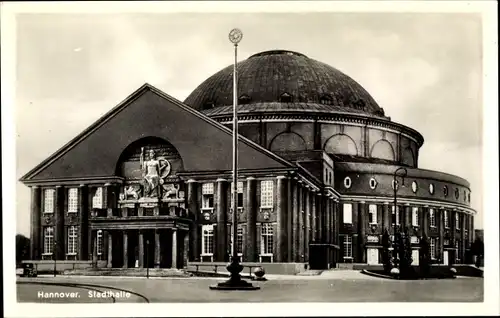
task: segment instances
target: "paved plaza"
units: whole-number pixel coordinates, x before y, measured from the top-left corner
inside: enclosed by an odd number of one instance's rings
[[[330,271],[318,276],[300,277],[301,276],[267,275],[268,281],[252,283],[262,288],[256,291],[209,291],[209,286],[224,280],[223,278],[152,278],[148,279],[140,277],[77,277],[73,276],[43,277],[27,279],[18,277],[17,294],[19,302],[83,303],[106,302],[479,302],[483,301],[483,278],[460,277],[456,279],[436,280],[398,281],[367,276],[355,271]],[[44,297],[45,293],[59,293],[59,297]],[[116,297],[99,297],[113,295]],[[126,292],[131,293],[126,297]]]

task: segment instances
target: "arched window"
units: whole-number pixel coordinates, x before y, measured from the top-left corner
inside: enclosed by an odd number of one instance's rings
[[[383,159],[391,161],[395,161],[395,156],[393,148],[391,144],[386,140],[380,140],[376,142],[372,148],[371,153],[371,157],[376,158]]]
[[[299,135],[295,133],[291,132],[286,132],[278,135],[271,141],[269,149],[272,151],[299,151],[306,150],[306,144],[303,138]]]
[[[328,139],[328,140],[325,144],[324,148],[325,152],[332,154],[345,154],[355,156],[359,155],[358,154],[357,146],[356,145],[352,138],[347,135],[343,134],[337,134]]]
[[[292,102],[293,100],[293,99],[292,95],[286,92],[284,93],[280,96],[280,102],[287,103]]]

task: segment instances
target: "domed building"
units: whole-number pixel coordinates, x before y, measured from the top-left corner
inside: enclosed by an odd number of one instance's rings
[[[320,269],[361,264],[381,264],[382,234],[404,229],[411,238],[413,264],[418,264],[421,237],[428,237],[432,262],[443,264],[464,263],[473,238],[473,219],[475,212],[470,206],[470,184],[460,177],[418,168],[418,154],[424,140],[420,132],[392,120],[362,86],[341,71],[297,52],[276,50],[258,53],[238,63],[239,176],[237,208],[238,228],[236,247],[245,263],[277,263],[265,265],[277,273],[299,272],[307,267]],[[233,93],[233,68],[232,64],[206,79],[182,102],[146,84],[21,179],[32,191],[31,256],[33,260],[91,261],[95,266],[116,268],[141,267],[181,268],[190,263],[227,261],[233,244],[231,240],[232,206],[231,202]]]

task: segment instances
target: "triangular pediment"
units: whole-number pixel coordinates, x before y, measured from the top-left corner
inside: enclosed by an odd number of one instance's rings
[[[232,167],[232,131],[224,126],[150,85],[145,84],[126,99],[51,156],[45,160],[22,178],[22,182],[62,179],[107,177],[115,175],[116,167],[121,154],[133,142],[145,137],[157,137],[165,139],[175,147],[182,158],[184,170],[189,172],[204,171],[230,171]],[[240,135],[239,148],[239,169],[244,170],[275,169],[285,169],[294,167],[289,162],[245,138]]]

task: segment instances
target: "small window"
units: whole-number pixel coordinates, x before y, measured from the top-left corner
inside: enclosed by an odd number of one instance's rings
[[[352,236],[346,235],[345,234],[343,243],[344,247],[344,258],[351,258],[353,257],[352,248]]]
[[[95,192],[92,198],[92,208],[97,209],[102,209],[103,207],[103,189],[102,187],[98,187]]]
[[[73,213],[78,211],[78,189],[76,188],[72,188],[68,189],[68,212],[73,212]]]
[[[464,189],[463,196],[465,202],[467,198],[467,196],[466,192]]]
[[[458,212],[456,212],[455,215],[455,223],[456,229],[460,229],[460,221]]]
[[[418,185],[416,181],[413,181],[411,187],[412,187],[412,191],[415,193],[416,193],[418,189]]]
[[[273,253],[273,224],[271,223],[263,223],[261,227],[261,255],[272,255]]]
[[[251,99],[248,95],[244,94],[245,95],[241,95],[238,100],[238,104],[246,104],[250,103]]]
[[[203,225],[202,228],[202,256],[211,256],[213,255],[213,251],[214,245],[213,247],[214,237],[214,226],[212,225]]]
[[[343,204],[343,223],[346,224],[352,224],[352,204],[348,203],[344,203],[346,204]]]
[[[272,180],[264,180],[262,181],[261,182],[261,208],[273,208],[273,188],[274,184]]]
[[[320,104],[327,105],[331,105],[333,104],[333,100],[331,96],[326,94],[320,97]]]
[[[429,186],[429,192],[430,194],[434,194],[434,185],[431,183]]]
[[[205,210],[210,210],[214,208],[214,184],[212,183],[206,183],[202,184],[202,209]]]
[[[449,216],[448,211],[445,210],[443,211],[444,215],[444,226],[445,228],[449,228]]]
[[[77,237],[78,239],[77,227],[75,226],[71,226],[69,227],[68,228],[68,249],[67,254],[70,255],[75,255],[77,252]]]
[[[458,201],[459,197],[459,190],[457,187],[455,190],[455,197]]]
[[[399,225],[400,223],[400,213],[399,206],[396,207],[396,210],[393,204],[392,209],[392,224]]]
[[[448,187],[445,185],[443,188],[443,193],[446,198],[448,195]]]
[[[436,242],[436,238],[430,238],[430,255],[431,259],[435,259],[436,255],[436,249],[437,247]]]
[[[470,192],[469,191],[468,196],[468,201],[470,204],[471,198]]]
[[[375,178],[371,178],[369,182],[369,185],[371,189],[375,189],[376,188],[378,183],[377,182]]]
[[[237,231],[237,252],[239,256],[242,256],[243,246],[243,229],[239,223]],[[233,227],[231,226],[230,236],[229,240],[231,248],[231,254],[232,256],[233,242]]]
[[[286,93],[283,93],[280,97],[280,102],[287,103],[289,103],[293,101],[292,95],[289,95],[291,94],[284,92]]]
[[[98,230],[97,233],[96,241],[97,245],[96,249],[98,257],[102,256],[103,254],[103,246],[104,248],[103,241],[103,232],[102,230]]]
[[[392,180],[391,185],[393,190],[395,190],[399,189],[399,184],[397,180]]]
[[[238,202],[237,203],[238,209],[244,208],[243,207],[243,182],[238,182],[237,185],[237,198]],[[231,184],[231,204],[231,208],[233,208],[233,200],[232,185],[232,181]]]
[[[55,190],[53,189],[46,189],[44,192],[44,213],[53,213],[54,211],[54,204]]]
[[[377,205],[374,204],[370,204],[369,207],[369,223],[372,224],[377,224]]]
[[[430,227],[436,227],[436,219],[434,209],[430,208],[432,209],[429,209],[429,219]]]
[[[354,108],[360,110],[364,110],[365,108],[365,103],[364,101],[359,99],[360,100],[355,101],[353,104]]]
[[[420,226],[419,225],[419,208],[417,207],[412,207],[412,225],[416,227]]]
[[[352,184],[352,182],[350,178],[351,177],[345,177],[344,182],[344,187],[346,188],[350,188]]]

